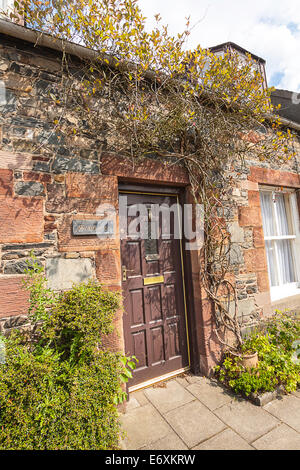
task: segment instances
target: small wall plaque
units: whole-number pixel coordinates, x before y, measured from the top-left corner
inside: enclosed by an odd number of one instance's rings
[[[101,237],[110,237],[114,234],[113,227],[113,220],[72,220],[72,232],[74,236],[87,235],[91,235]]]

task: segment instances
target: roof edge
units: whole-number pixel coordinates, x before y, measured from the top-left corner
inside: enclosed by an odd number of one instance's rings
[[[241,52],[248,54],[254,59],[265,64],[266,62],[266,60],[247,50],[241,46],[231,41],[227,41],[229,42],[222,43],[215,46],[214,46],[207,48],[213,52],[216,51],[221,50],[225,47],[227,47],[231,46],[234,48],[235,48]]]
[[[14,38],[26,41],[38,46],[45,47],[61,52],[65,52],[83,59],[94,59],[99,56],[96,52],[83,46],[54,37],[46,33],[42,33],[24,26],[18,25],[8,20],[0,19],[0,33],[5,34]]]
[[[42,33],[32,29],[16,24],[4,19],[0,19],[0,33],[5,34],[11,37],[29,42],[37,46],[49,48],[60,52],[64,52],[84,60],[92,60],[99,59],[99,55],[97,52],[80,45],[56,38],[46,33]],[[300,132],[300,124],[281,117],[280,118],[283,125],[294,129]],[[112,66],[114,65],[114,61],[111,56],[107,55],[105,59],[109,61]],[[134,68],[134,64],[129,64],[127,62],[125,66]],[[149,76],[155,74],[148,71]]]

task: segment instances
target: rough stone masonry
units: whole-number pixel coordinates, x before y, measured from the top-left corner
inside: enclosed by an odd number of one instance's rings
[[[44,267],[51,287],[55,289],[68,289],[72,283],[96,277],[109,288],[121,291],[120,243],[118,238],[105,240],[88,236],[74,237],[71,228],[73,220],[94,219],[99,204],[108,203],[118,211],[118,185],[120,181],[182,187],[189,202],[189,181],[187,173],[179,166],[169,166],[150,158],[132,168],[131,162],[106,149],[108,145],[104,117],[103,126],[96,136],[90,134],[85,122],[80,122],[81,134],[67,137],[61,134],[54,125],[55,111],[50,95],[60,79],[61,57],[58,51],[0,34],[0,82],[3,92],[0,108],[0,284],[0,331],[7,334],[12,328],[26,326],[28,297],[22,286],[22,279],[31,251]],[[239,315],[247,326],[258,316],[271,313],[270,291],[259,197],[259,184],[278,185],[296,189],[300,188],[298,169],[300,152],[298,157],[281,167],[256,161],[248,161],[243,165],[237,160],[225,169],[232,182],[231,194],[225,202],[226,222],[231,235],[232,247],[229,255],[231,267],[228,277],[237,288]],[[190,275],[187,288],[191,303],[192,350],[194,369],[207,373],[220,357],[220,346],[213,332],[212,312],[213,306],[201,286],[199,280],[199,256],[195,251],[190,258]],[[110,339],[110,346],[119,350],[124,350],[122,314],[121,310],[116,319],[116,333]],[[72,116],[66,113],[64,119],[72,121]]]

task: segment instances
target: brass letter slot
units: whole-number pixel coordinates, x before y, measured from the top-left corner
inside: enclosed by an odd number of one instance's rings
[[[157,276],[144,278],[143,283],[144,281],[144,285],[156,284],[160,283],[164,283],[164,277],[162,274],[161,276]]]

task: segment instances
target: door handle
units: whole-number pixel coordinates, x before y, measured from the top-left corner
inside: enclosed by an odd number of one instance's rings
[[[127,272],[134,272],[134,270],[131,270],[127,269],[125,265],[123,265],[122,268],[122,277],[123,281],[126,281],[127,279]]]

